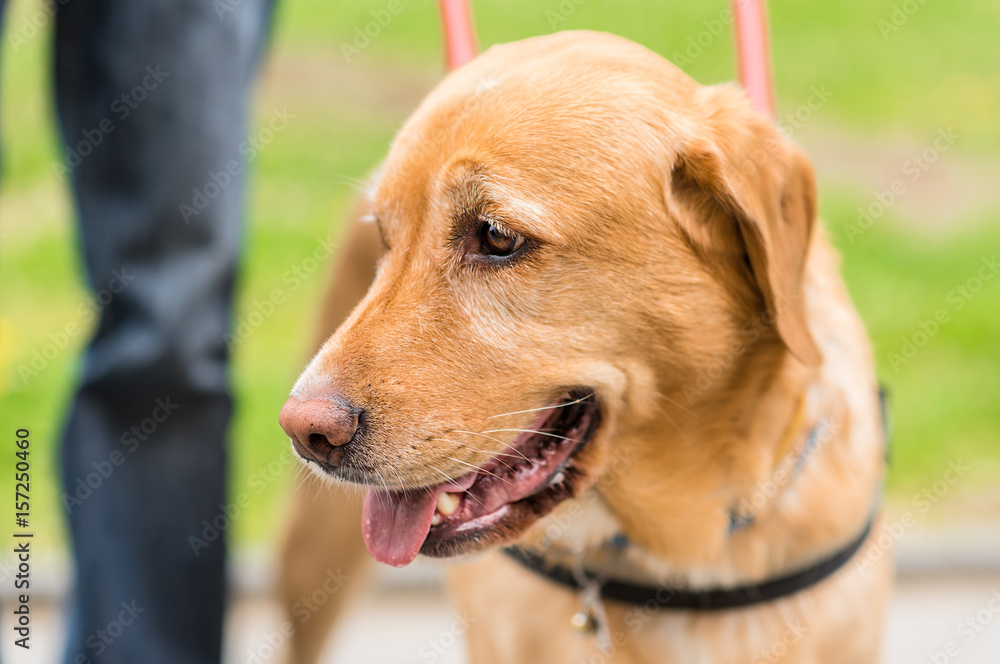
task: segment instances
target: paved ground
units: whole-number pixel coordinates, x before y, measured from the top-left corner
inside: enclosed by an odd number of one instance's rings
[[[997,664],[1000,660],[1000,601],[994,601],[992,611],[989,605],[995,594],[1000,598],[1000,576],[978,576],[901,581],[895,594],[887,634],[885,664]],[[442,593],[436,590],[404,591],[377,591],[360,600],[330,645],[327,662],[339,664],[462,664],[461,628],[456,626],[456,618]],[[261,664],[280,661],[274,654],[274,647],[281,648],[282,638],[277,630],[279,615],[275,606],[259,598],[237,602],[231,614],[225,664]],[[51,605],[35,607],[33,648],[28,656],[11,648],[11,626],[9,612],[5,610],[2,618],[3,662],[18,664],[56,664],[62,625],[60,613]]]

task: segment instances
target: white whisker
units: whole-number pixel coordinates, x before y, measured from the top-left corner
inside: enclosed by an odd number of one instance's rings
[[[488,433],[501,432],[516,432],[529,433],[548,436],[564,440],[571,440],[567,437],[543,431],[523,429],[497,429],[488,431]]]
[[[478,472],[484,474],[489,475],[501,481],[509,484],[512,486],[514,484],[496,474],[482,469],[468,463],[452,457],[445,457],[447,458],[472,468]]]
[[[586,400],[593,396],[594,396],[592,392],[576,400],[555,405],[510,412],[489,417],[485,419],[491,419],[513,415],[540,411],[564,407],[576,404]]]
[[[526,456],[520,453],[516,455],[501,452],[495,454],[460,441],[442,438],[438,438],[435,440],[456,444],[470,449],[483,455],[488,459],[496,458],[497,461],[507,467],[508,469],[512,470],[514,469],[499,458],[500,457],[521,458],[530,461]]]
[[[363,195],[368,195],[368,183],[363,180],[359,179],[343,173],[336,173],[337,178],[341,183],[346,184],[359,193]]]
[[[695,418],[698,418],[698,415],[677,402],[669,397],[665,395],[659,395],[664,399],[668,401],[672,404],[677,407],[681,410]]]
[[[477,502],[482,506],[485,504],[479,499],[470,493],[466,492],[464,493]],[[432,468],[446,477],[448,477],[447,475],[432,465],[427,464]],[[452,460],[457,461],[457,459],[453,459],[450,457],[445,457]],[[449,482],[453,481],[449,477]],[[459,461],[461,463],[465,463],[460,461]]]
[[[456,429],[451,431],[454,433],[461,433],[480,436],[501,444],[507,446],[508,444],[497,438],[481,433]],[[518,455],[522,458],[531,461],[522,453],[514,448],[510,448]],[[503,454],[506,456],[513,456],[515,455]],[[473,447],[468,445],[466,446]]]
[[[377,478],[381,483],[385,489],[386,495],[390,494],[390,491],[386,482],[381,473],[375,468],[374,472]],[[381,498],[376,492],[376,500],[381,500]]]
[[[687,443],[691,442],[686,435],[674,418],[661,406],[659,404],[655,404],[657,408],[677,431],[681,438],[683,440]]]

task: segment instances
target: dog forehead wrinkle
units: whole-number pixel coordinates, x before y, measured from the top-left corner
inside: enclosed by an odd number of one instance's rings
[[[444,202],[439,212],[454,219],[470,212],[483,216],[492,217],[511,226],[514,231],[527,232],[544,228],[546,234],[557,240],[564,239],[558,228],[551,223],[552,213],[543,203],[527,194],[533,187],[530,176],[516,170],[509,164],[489,166],[484,162],[489,160],[460,156],[443,168],[439,177],[433,188],[436,200]]]
[[[520,186],[509,179],[494,178],[486,182],[486,189],[499,207],[507,212],[507,216],[515,222],[533,229],[545,229],[546,234],[559,241],[565,241],[565,236],[557,225],[552,223],[554,216],[540,201],[530,199],[526,196],[525,185],[522,179]]]

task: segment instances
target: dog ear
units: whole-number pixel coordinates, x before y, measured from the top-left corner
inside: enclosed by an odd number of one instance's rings
[[[822,358],[807,325],[803,286],[804,265],[817,221],[816,188],[813,170],[803,153],[762,115],[752,108],[742,91],[729,85],[702,88],[697,99],[710,131],[689,138],[681,145],[672,169],[670,194],[687,212],[675,216],[697,252],[713,261],[746,262],[739,266],[765,303],[764,321],[774,325],[785,346],[806,365],[818,365]]]

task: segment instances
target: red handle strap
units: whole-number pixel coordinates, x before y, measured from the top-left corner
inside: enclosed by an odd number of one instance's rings
[[[738,66],[742,83],[750,99],[761,112],[773,117],[775,105],[771,72],[765,4],[765,0],[731,0],[735,23]],[[445,42],[446,64],[449,70],[462,66],[475,57],[477,51],[469,4],[469,0],[439,0]]]
[[[765,0],[732,0],[732,7],[735,20],[736,46],[740,79],[748,95],[756,108],[767,115],[773,117],[775,108],[768,39]]]
[[[450,70],[460,67],[474,58],[477,51],[469,4],[469,0],[439,0],[445,42],[446,60],[446,66]]]

